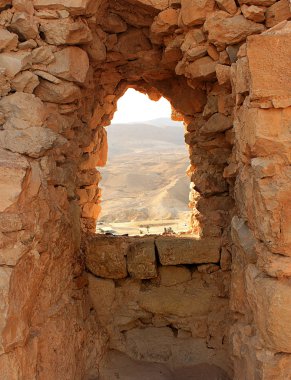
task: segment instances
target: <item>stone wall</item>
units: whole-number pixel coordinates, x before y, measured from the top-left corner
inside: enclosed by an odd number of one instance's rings
[[[290,200],[290,161],[291,85],[290,81],[291,69],[290,40],[290,23],[284,22],[258,36],[253,36],[248,39],[244,52],[232,69],[238,105],[235,122],[236,140],[235,149],[237,177],[235,187],[235,197],[238,215],[232,219],[232,237],[234,244],[233,255],[231,295],[231,307],[237,320],[232,329],[231,338],[233,342],[233,349],[236,377],[241,378],[285,379],[290,377],[291,370],[290,321],[291,304],[289,295],[290,291],[290,229],[291,225]],[[244,91],[238,84],[244,82]]]
[[[211,239],[201,244],[201,240],[190,237],[166,236],[122,237],[91,234],[87,238],[84,248],[89,284],[89,291],[100,325],[106,330],[109,337],[108,353],[103,360],[101,374],[113,367],[105,362],[112,354],[112,350],[124,353],[133,360],[151,363],[162,363],[169,370],[192,366],[193,378],[195,374],[195,366],[203,364],[214,365],[222,370],[232,378],[233,373],[228,339],[231,322],[229,303],[230,273],[230,262],[226,263],[221,257],[219,241]]]
[[[80,247],[83,231],[93,231],[100,211],[100,174],[95,168],[106,164],[107,147],[105,126],[109,124],[116,109],[116,102],[129,86],[145,93],[154,101],[163,95],[172,103],[174,116],[185,120],[185,140],[189,147],[190,165],[188,171],[191,182],[190,205],[193,211],[191,230],[200,237],[200,244],[219,241],[221,260],[225,262],[233,261],[230,305],[234,320],[230,336],[235,379],[287,379],[290,372],[290,300],[287,296],[290,285],[290,213],[287,202],[290,191],[290,66],[290,8],[287,0],[242,0],[238,2],[217,0],[0,0],[0,165],[1,169],[0,226],[0,369],[4,379],[80,379],[97,377],[100,359],[107,349],[107,333],[101,327],[89,296],[83,256]]]

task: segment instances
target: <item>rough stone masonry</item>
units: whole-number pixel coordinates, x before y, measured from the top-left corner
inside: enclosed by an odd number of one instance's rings
[[[291,16],[289,0],[0,0],[0,332],[0,380],[46,380],[117,379],[110,369],[129,360],[132,367],[139,368],[139,377],[149,369],[164,372],[164,379],[183,378],[186,369],[196,366],[197,371],[207,371],[215,366],[216,374],[236,380],[291,380],[291,233],[290,180],[291,138]],[[109,239],[97,244],[98,236],[92,236],[100,210],[101,191],[98,186],[101,177],[96,167],[105,165],[107,153],[106,126],[110,124],[118,100],[130,86],[146,94],[154,101],[163,96],[171,102],[174,117],[184,121],[190,164],[187,172],[191,182],[192,234],[200,237],[187,243],[154,238],[154,256],[145,254],[144,242],[121,241],[118,250]],[[108,272],[117,256],[120,260],[114,276],[108,278]],[[101,265],[96,273],[90,266],[90,258],[96,263],[101,256]],[[206,259],[197,263],[196,253],[204,251]],[[135,277],[138,270],[147,270],[146,278]],[[115,312],[116,319],[108,328],[108,320]]]

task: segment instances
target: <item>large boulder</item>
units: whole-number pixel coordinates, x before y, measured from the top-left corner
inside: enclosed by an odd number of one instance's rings
[[[288,24],[290,27],[291,21],[286,24],[286,33],[283,28],[278,34],[268,32],[266,35],[254,36],[249,37],[247,43],[247,55],[249,63],[251,92],[250,93],[252,99],[269,99],[275,107],[286,107],[291,105],[291,34],[288,30]],[[270,51],[272,51],[272,59],[270,59]]]
[[[95,236],[88,240],[87,238],[85,250],[85,260],[87,269],[96,276],[111,279],[118,279],[127,277],[126,254],[127,254],[129,241],[119,237],[112,237],[99,235],[101,236]]]
[[[256,269],[254,265],[249,265],[246,274],[246,279],[247,295],[253,311],[256,324],[266,346],[272,351],[286,353],[291,353],[291,301],[290,292],[291,290],[290,281],[286,280],[279,280],[265,276]]]
[[[79,20],[74,21],[70,18],[65,19],[57,20],[42,20],[41,22],[40,29],[43,34],[47,43],[54,45],[62,45],[66,44],[69,45],[73,45],[89,43],[92,39],[92,35],[91,31],[87,25],[83,22]]]
[[[12,33],[5,29],[0,29],[0,51],[5,50],[14,50],[16,47],[18,43],[18,37],[16,34]]]
[[[214,263],[219,262],[220,256],[220,238],[199,239],[184,237],[175,238],[163,236],[159,236],[156,240],[156,244],[160,261],[162,265],[196,264],[207,263]]]
[[[261,33],[265,29],[263,25],[254,22],[246,19],[244,16],[240,15],[232,16],[227,13],[222,11],[218,11],[207,18],[204,27],[205,31],[208,32],[208,37],[209,41],[218,46],[221,45],[232,45],[240,42],[246,39],[247,36],[257,33]]]
[[[73,83],[64,81],[62,81],[59,83],[53,83],[47,80],[41,80],[39,86],[35,90],[35,94],[42,100],[46,102],[50,102],[60,104],[64,104],[74,102],[81,98],[81,91],[79,87]]]
[[[84,83],[89,69],[89,61],[87,53],[84,50],[77,47],[67,47],[55,53],[55,59],[47,68],[48,72],[60,78],[79,83]]]
[[[203,24],[208,14],[214,10],[215,4],[215,0],[181,0],[181,11],[180,15],[182,24],[188,26],[192,26],[199,25]]]
[[[8,52],[0,53],[0,67],[5,69],[5,72],[8,77],[12,78],[20,72],[26,68],[29,68],[31,61],[31,54],[28,52],[17,51],[19,52]]]

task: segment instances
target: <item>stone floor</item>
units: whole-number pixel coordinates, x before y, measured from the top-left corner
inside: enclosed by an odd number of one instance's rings
[[[230,380],[227,374],[217,366],[204,363],[190,367],[179,368],[172,371],[164,365],[160,363],[152,363],[133,360],[124,354],[117,351],[110,351],[102,364],[99,377],[97,380],[171,380]]]

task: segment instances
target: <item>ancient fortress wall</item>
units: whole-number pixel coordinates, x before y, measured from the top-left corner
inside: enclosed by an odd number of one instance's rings
[[[189,237],[161,236],[135,237],[110,237],[102,235],[92,235],[87,237],[84,249],[86,256],[86,267],[89,272],[89,292],[99,320],[109,337],[107,358],[101,367],[101,379],[111,379],[118,351],[137,361],[141,360],[150,363],[162,363],[168,370],[191,366],[193,374],[200,363],[208,363],[214,371],[224,375],[225,380],[231,378],[233,371],[228,336],[231,317],[229,307],[230,273],[230,261],[226,262],[221,258],[219,241],[203,241]]]
[[[219,367],[235,380],[285,380],[291,378],[291,216],[290,212],[291,42],[291,15],[289,0],[20,0],[0,0],[0,345],[0,380],[63,380],[98,379],[100,365],[111,348],[139,360],[168,363],[170,367],[199,364],[203,360]],[[200,237],[181,247],[175,242],[169,260],[178,257],[175,262],[152,262],[152,278],[142,278],[131,274],[129,259],[138,260],[140,250],[129,248],[133,243],[128,239],[117,249],[107,240],[102,268],[108,271],[118,255],[128,249],[118,265],[117,275],[109,277],[90,268],[90,247],[98,237],[92,236],[100,210],[100,174],[95,167],[105,165],[107,153],[106,129],[116,109],[116,103],[129,86],[143,92],[154,100],[164,95],[172,104],[174,117],[184,119],[190,164],[188,172],[191,183],[192,233]],[[162,355],[157,341],[142,345],[155,336],[157,328],[166,344]],[[98,261],[100,250],[97,245],[93,250],[93,262]],[[133,264],[143,268],[149,257],[141,255],[142,262]],[[206,254],[204,261],[197,262],[196,252]],[[183,342],[195,340],[193,352]],[[110,309],[116,319],[108,327]],[[164,241],[166,251],[173,243]],[[156,237],[155,261],[159,247]]]

